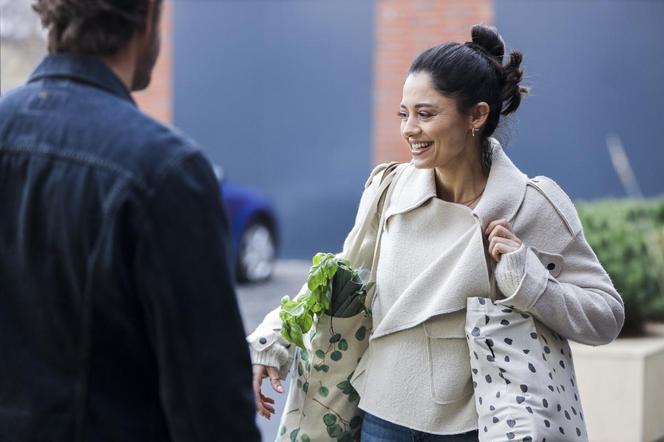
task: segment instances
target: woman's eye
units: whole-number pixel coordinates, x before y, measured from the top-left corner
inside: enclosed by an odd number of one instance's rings
[[[418,115],[422,118],[429,118],[433,115],[427,112],[419,112]]]
[[[399,118],[403,120],[407,119],[408,115],[405,112],[401,111],[399,112],[397,113],[399,114],[397,114]]]

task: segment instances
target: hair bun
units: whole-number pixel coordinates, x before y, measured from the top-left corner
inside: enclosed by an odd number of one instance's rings
[[[520,104],[521,100],[524,95],[528,94],[529,90],[527,87],[520,85],[523,75],[523,70],[521,67],[523,57],[521,53],[517,51],[511,51],[508,63],[503,67],[504,77],[503,88],[501,92],[501,97],[503,104],[502,114],[507,115],[516,111]]]
[[[495,27],[482,24],[473,25],[471,33],[473,43],[479,46],[492,56],[502,65],[505,49],[504,41]]]

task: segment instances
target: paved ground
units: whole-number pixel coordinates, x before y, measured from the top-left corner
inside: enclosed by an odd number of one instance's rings
[[[273,277],[267,283],[252,285],[242,285],[238,287],[237,292],[241,311],[247,333],[251,332],[261,321],[267,312],[278,306],[281,298],[285,295],[294,296],[306,280],[310,262],[306,261],[297,261],[285,260],[277,262]],[[268,382],[264,382],[263,391],[269,396],[275,398],[277,412],[270,421],[257,415],[257,422],[262,433],[263,441],[273,441],[277,433],[280,413],[283,409],[288,388],[288,384],[283,384],[286,392],[282,394],[274,392]]]

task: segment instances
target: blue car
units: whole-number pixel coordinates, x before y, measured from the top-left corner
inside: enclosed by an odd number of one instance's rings
[[[223,202],[229,221],[231,233],[231,247],[236,277],[239,282],[253,283],[268,280],[272,274],[278,245],[278,225],[275,212],[268,200],[257,192],[243,186],[228,181],[225,177],[221,167],[214,165],[213,167],[221,188],[223,197]]]

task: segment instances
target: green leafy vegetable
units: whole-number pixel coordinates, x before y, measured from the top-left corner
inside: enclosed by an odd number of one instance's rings
[[[307,290],[301,295],[291,300],[288,296],[282,297],[280,316],[282,323],[281,335],[287,340],[304,349],[304,336],[308,333],[316,319],[324,313],[339,317],[349,317],[366,310],[365,305],[365,296],[374,283],[362,281],[365,277],[361,271],[354,270],[348,261],[341,259],[330,253],[318,253],[313,258],[307,281]]]

